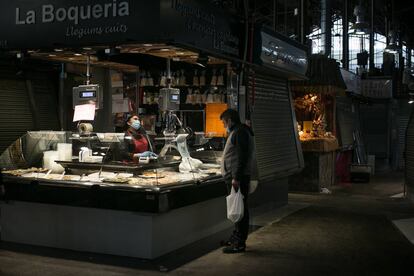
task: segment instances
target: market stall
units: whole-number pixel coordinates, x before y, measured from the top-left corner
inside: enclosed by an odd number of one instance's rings
[[[217,163],[212,163],[218,157],[213,151],[203,159],[204,163],[197,171],[181,172],[178,168],[182,157],[168,155],[148,164],[116,162],[107,157],[102,161],[81,160],[72,156],[72,138],[76,138],[76,134],[65,132],[36,132],[30,132],[20,138],[0,156],[2,166],[8,165],[9,169],[3,170],[5,194],[1,205],[2,240],[87,251],[147,258],[154,258],[194,240],[228,226],[222,215],[221,196],[225,193]],[[116,145],[106,136],[88,140],[93,150],[106,147],[115,153]],[[202,224],[196,223],[198,215],[216,210],[216,215],[207,216]],[[59,156],[56,161],[52,154]],[[162,230],[169,228],[168,233]],[[96,158],[100,155],[91,155]]]
[[[237,107],[237,76],[230,65],[237,62],[239,52],[238,33],[234,31],[233,18],[208,3],[171,1],[109,2],[84,1],[81,6],[75,6],[69,1],[61,1],[52,5],[42,1],[30,4],[18,0],[11,5],[2,5],[2,48],[24,62],[32,60],[59,65],[61,69],[59,83],[59,128],[73,131],[29,131],[16,139],[0,157],[5,191],[1,204],[1,240],[69,249],[152,259],[229,227],[225,214],[225,189],[218,165],[225,131],[218,121],[219,114],[228,107]],[[159,157],[124,160],[121,156],[125,141],[120,122],[125,122],[126,114],[138,113]],[[76,11],[92,10],[88,17],[76,17]],[[29,118],[34,121],[49,120],[47,116]],[[51,79],[58,74],[50,74]],[[49,117],[54,115],[50,109]]]
[[[119,1],[99,2],[88,0],[76,6],[70,0],[52,4],[42,1],[30,4],[19,0],[10,5],[1,5],[3,14],[0,47],[30,69],[36,68],[38,64],[51,64],[55,74],[43,73],[43,77],[59,85],[54,91],[59,113],[45,107],[40,116],[29,116],[31,108],[25,110],[32,123],[24,131],[22,126],[1,157],[1,166],[4,170],[5,192],[1,206],[2,240],[44,246],[152,259],[229,227],[225,212],[225,187],[218,168],[225,132],[219,118],[220,112],[229,107],[238,109],[243,119],[250,119],[255,133],[260,184],[251,198],[252,206],[268,203],[278,205],[287,204],[287,176],[301,169],[303,162],[296,130],[288,79],[304,77],[307,61],[304,47],[270,31],[257,30],[249,39],[255,47],[250,66],[244,66],[244,83],[241,82],[240,38],[238,20],[209,1]],[[119,157],[125,139],[122,135],[122,124],[130,113],[138,113],[158,158],[145,158],[126,161]],[[94,118],[74,120],[79,114],[76,106],[95,104],[94,110],[82,110]],[[50,118],[59,123],[54,132],[32,131],[51,128],[36,127]],[[23,99],[28,80],[18,81]],[[180,170],[183,163],[191,165],[189,170]],[[77,17],[77,11],[87,12],[88,16]],[[36,111],[36,98],[30,106]],[[274,148],[275,136],[280,146]],[[280,45],[284,52],[276,51]]]
[[[291,190],[321,191],[322,188],[328,188],[336,183],[335,169],[336,151],[338,148],[338,141],[336,137],[336,95],[345,93],[345,85],[335,60],[326,58],[325,56],[313,55],[309,60],[309,65],[307,74],[309,81],[298,81],[292,82],[292,96],[293,96],[299,136],[304,154],[305,168],[301,173],[290,178],[289,186]]]

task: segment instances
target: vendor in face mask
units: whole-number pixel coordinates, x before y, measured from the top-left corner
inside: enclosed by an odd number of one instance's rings
[[[137,159],[140,157],[157,157],[157,155],[151,151],[152,148],[148,136],[145,131],[139,118],[137,114],[133,114],[128,117],[126,122],[127,126],[127,130],[125,132],[125,141],[127,145],[128,153],[128,159],[132,160]]]

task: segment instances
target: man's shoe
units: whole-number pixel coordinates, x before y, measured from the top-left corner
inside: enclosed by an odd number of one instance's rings
[[[233,243],[229,240],[226,241],[222,240],[221,242],[220,240],[220,245],[223,246],[231,246],[232,244]]]
[[[246,246],[244,245],[238,246],[240,245],[233,245],[235,244],[228,246],[222,249],[223,253],[228,254],[238,253],[245,252],[245,250]]]
[[[234,232],[227,241],[223,241],[223,240],[220,242],[221,246],[233,246],[231,245],[235,244],[239,242],[239,240],[234,234]]]

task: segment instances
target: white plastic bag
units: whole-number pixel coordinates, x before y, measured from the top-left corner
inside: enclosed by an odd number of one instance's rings
[[[237,192],[236,193],[233,186],[231,189],[231,194],[226,197],[227,209],[227,218],[234,223],[235,223],[239,221],[243,218],[244,210],[243,196],[239,188]]]

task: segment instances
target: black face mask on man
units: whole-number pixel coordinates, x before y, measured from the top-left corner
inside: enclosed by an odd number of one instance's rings
[[[226,125],[226,129],[227,133],[230,133],[231,131],[232,126],[233,128],[233,123],[230,118],[229,120],[228,118]]]

